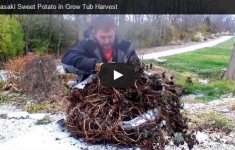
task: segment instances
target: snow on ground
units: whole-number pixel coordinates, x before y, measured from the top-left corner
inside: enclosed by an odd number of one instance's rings
[[[230,110],[231,104],[233,104],[235,101],[235,97],[233,97],[229,95],[227,98],[224,98],[216,100],[211,101],[207,103],[198,102],[196,103],[185,103],[184,105],[185,111],[186,109],[189,113],[193,113],[197,112],[197,113],[201,111],[203,112],[203,111],[207,110],[207,112],[215,111],[218,112],[227,113],[232,110]]]
[[[146,54],[142,56],[139,56],[139,57],[144,59],[145,60],[154,60],[158,58],[163,57],[175,55],[184,53],[197,50],[200,49],[208,47],[212,47],[218,44],[226,41],[234,37],[232,36],[224,36],[222,37],[217,39],[209,42],[199,44],[187,47],[181,48],[170,50],[159,52],[154,53]]]
[[[6,71],[4,70],[0,70],[0,82],[6,82],[7,78],[6,75]]]
[[[140,148],[124,148],[118,147],[114,145],[109,144],[105,145],[99,144],[101,145],[88,144],[82,139],[76,139],[72,137],[69,132],[68,132],[55,121],[49,124],[45,125],[37,125],[35,124],[37,120],[30,114],[22,119],[6,118],[1,118],[2,114],[7,113],[18,112],[23,111],[9,104],[0,105],[0,149],[3,150],[61,150],[119,150],[135,150]],[[201,131],[196,134],[196,136],[200,143],[199,145],[196,145],[194,149],[201,150],[215,150],[219,149],[224,150],[230,150],[235,149],[235,139],[234,141],[235,134],[234,132],[227,135],[220,133],[209,133],[205,131]],[[206,104],[200,103],[188,103],[184,105],[186,111],[201,111],[214,109],[219,110],[225,108],[222,106],[228,106],[231,102],[235,101],[235,97],[231,97],[213,101]],[[173,150],[171,149],[180,150],[183,148],[187,150],[187,145],[176,147],[171,143],[165,147],[166,150]],[[24,115],[23,113],[20,114]]]
[[[196,114],[214,112],[220,113],[222,114],[231,120],[235,123],[235,111],[231,109],[231,104],[235,103],[235,98],[230,95],[226,95],[225,98],[223,98],[206,103],[199,103],[201,102],[193,103],[185,103],[184,105],[184,109],[190,114]],[[201,131],[203,132],[198,132],[196,136],[199,142],[200,143],[193,148],[196,150],[235,150],[235,133],[234,131],[232,132],[227,135],[224,133],[217,132],[209,133],[209,131]],[[187,145],[184,145],[179,147],[167,145],[166,150],[182,150],[182,148],[187,149]]]
[[[214,133],[210,134],[205,132],[198,132],[196,136],[199,142],[199,144],[194,146],[193,150],[235,150],[235,145],[234,136],[235,136],[234,134],[226,135],[222,135],[219,133]],[[170,144],[165,147],[165,150],[188,150],[188,148],[186,144],[183,145],[178,147],[171,144]]]
[[[94,145],[88,144],[81,139],[77,140],[71,137],[70,134],[63,129],[57,124],[55,122],[48,125],[41,125],[32,127],[30,131],[23,135],[17,137],[4,143],[0,144],[0,149],[9,150],[81,150],[79,149],[88,150],[102,150],[111,149],[115,150],[119,149],[119,148],[109,145]]]
[[[35,121],[36,120],[26,119],[0,119],[0,145],[14,138],[19,137],[21,135],[23,135],[31,130],[31,127],[34,125]],[[4,150],[1,146],[0,147],[0,149],[3,150]]]
[[[57,70],[58,74],[65,74],[65,70],[64,70],[62,65],[57,65]]]
[[[26,116],[24,111],[16,107],[9,104],[1,104],[0,107],[0,150],[66,150],[105,150],[109,149],[110,150],[133,150],[139,148],[121,148],[114,145],[95,145],[86,143],[83,139],[77,139],[73,138],[69,132],[68,132],[62,127],[57,123],[58,120],[46,125],[36,125],[37,119],[41,119],[43,114],[29,114]],[[64,118],[63,116],[59,116],[58,119]],[[15,115],[8,115],[13,114]]]

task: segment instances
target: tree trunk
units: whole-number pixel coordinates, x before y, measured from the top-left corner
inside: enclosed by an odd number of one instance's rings
[[[53,29],[49,28],[49,37],[47,46],[46,50],[46,54],[48,54],[48,50],[51,42],[52,32],[52,30]]]
[[[232,56],[231,56],[229,65],[227,71],[225,75],[225,79],[228,80],[230,80],[235,81],[235,46],[234,44],[233,51]]]
[[[161,19],[163,18],[160,18],[159,21],[159,26],[160,30],[159,33],[160,31],[158,38],[159,43],[158,41],[159,45],[163,42],[162,41],[161,38],[162,40],[162,34],[163,28]]]
[[[63,21],[64,19],[62,14],[60,17],[61,20],[60,25],[60,30],[59,39],[57,47],[58,47],[57,50],[57,58],[59,58],[60,54],[60,48],[61,42],[63,31]]]
[[[167,30],[163,29],[163,42],[162,46],[165,46],[166,35],[166,31]]]
[[[52,26],[51,28],[52,24],[51,25],[52,17],[52,16],[51,13],[48,19],[49,19],[48,25],[49,31],[49,36],[47,45],[46,50],[46,54],[48,54],[48,49],[50,45],[51,41],[52,33]]]
[[[77,36],[77,40],[78,42],[80,38],[79,33],[81,29],[80,30],[81,22],[80,15],[75,15],[75,20],[77,27],[77,31],[76,32]]]
[[[119,15],[119,28],[123,36],[124,34],[125,36],[126,30],[125,26],[126,22],[126,15]]]
[[[18,17],[18,19],[21,25],[22,25],[23,19],[23,15],[19,14]]]
[[[27,55],[29,51],[29,46],[28,48],[29,42],[30,28],[30,24],[32,16],[32,15],[28,16],[27,17],[27,30],[25,40],[26,53],[25,51],[26,55]]]

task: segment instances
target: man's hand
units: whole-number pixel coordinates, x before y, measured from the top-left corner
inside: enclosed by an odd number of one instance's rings
[[[103,63],[97,63],[96,66],[95,70],[96,70],[98,74],[100,71],[100,69]]]

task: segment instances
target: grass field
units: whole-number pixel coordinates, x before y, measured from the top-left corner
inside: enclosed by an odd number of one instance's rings
[[[223,77],[229,62],[230,57],[232,53],[232,49],[234,44],[234,39],[232,39],[211,48],[205,48],[201,50],[196,51],[169,57],[167,57],[167,61],[165,63],[161,64],[154,62],[153,63],[164,67],[174,71],[176,75],[176,83],[185,86],[188,92],[188,93],[203,94],[204,96],[197,99],[208,101],[220,98],[220,96],[231,93],[235,94],[235,82],[227,81],[224,80]],[[194,85],[187,85],[185,81],[189,75],[193,80]],[[197,81],[200,79],[206,79],[210,82],[207,84],[202,84]]]

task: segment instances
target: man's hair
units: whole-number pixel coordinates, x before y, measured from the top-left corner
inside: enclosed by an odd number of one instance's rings
[[[111,17],[107,16],[98,16],[93,22],[92,26],[94,30],[102,29],[106,29],[115,28],[116,26],[113,19]]]

